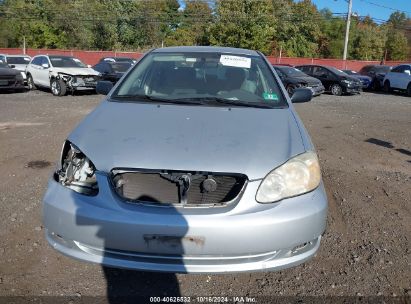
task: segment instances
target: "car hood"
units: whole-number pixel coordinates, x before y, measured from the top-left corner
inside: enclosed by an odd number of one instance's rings
[[[53,67],[52,69],[52,73],[62,73],[70,75],[99,75],[99,72],[96,71],[91,68],[59,68]]]
[[[141,103],[122,103],[105,101],[86,117],[70,135],[68,139],[90,158],[98,170],[108,172],[115,168],[135,168],[238,173],[246,174],[249,179],[260,179],[293,156],[305,152],[300,131],[290,109],[274,109],[209,107],[199,106],[162,105]]]
[[[10,68],[0,68],[0,75],[6,76],[11,75],[16,75],[20,74],[20,72],[14,69]]]
[[[371,77],[362,75],[353,75],[351,76],[360,80],[366,80],[371,81],[372,79]]]

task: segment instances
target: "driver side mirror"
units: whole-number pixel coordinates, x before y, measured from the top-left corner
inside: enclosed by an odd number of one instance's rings
[[[312,98],[312,92],[310,89],[306,88],[296,88],[294,91],[292,96],[291,97],[291,101],[294,103],[301,103],[310,101]]]
[[[15,68],[15,65],[9,65],[10,68]]]
[[[411,71],[409,70],[405,70],[404,73],[408,75],[411,75]]]

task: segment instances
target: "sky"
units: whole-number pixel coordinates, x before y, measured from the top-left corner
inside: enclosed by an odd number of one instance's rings
[[[360,16],[364,16],[369,15],[374,18],[385,20],[389,18],[390,14],[396,10],[404,11],[407,15],[407,16],[411,18],[411,0],[353,0],[353,12],[358,14]],[[347,13],[348,9],[348,5],[347,0],[310,0],[317,5],[318,9],[329,8],[332,12],[337,13]],[[184,0],[178,0],[181,6],[184,7]]]
[[[391,14],[396,10],[403,11],[407,14],[408,17],[411,17],[411,0],[353,0],[353,13],[356,13],[360,16],[364,16],[369,15],[373,18],[387,20]],[[328,8],[335,13],[347,13],[348,9],[348,4],[346,0],[311,0],[319,9]]]

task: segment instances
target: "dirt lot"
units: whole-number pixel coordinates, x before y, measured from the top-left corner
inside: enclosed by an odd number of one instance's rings
[[[114,295],[183,296],[260,296],[264,295],[289,296],[411,296],[411,98],[400,95],[364,93],[359,96],[337,96],[323,95],[306,104],[295,106],[310,133],[319,153],[329,200],[328,226],[318,255],[306,264],[280,272],[215,275],[154,274],[120,270],[104,269],[97,265],[82,263],[60,255],[49,247],[45,240],[41,217],[41,202],[48,178],[59,155],[62,143],[71,129],[100,102],[102,96],[92,95],[53,97],[49,92],[35,91],[21,94],[0,94],[0,295],[44,295],[80,297]]]

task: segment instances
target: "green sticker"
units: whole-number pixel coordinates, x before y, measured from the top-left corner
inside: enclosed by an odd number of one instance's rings
[[[266,100],[273,100],[278,101],[278,96],[274,93],[270,93],[264,92],[263,94],[263,98]]]

